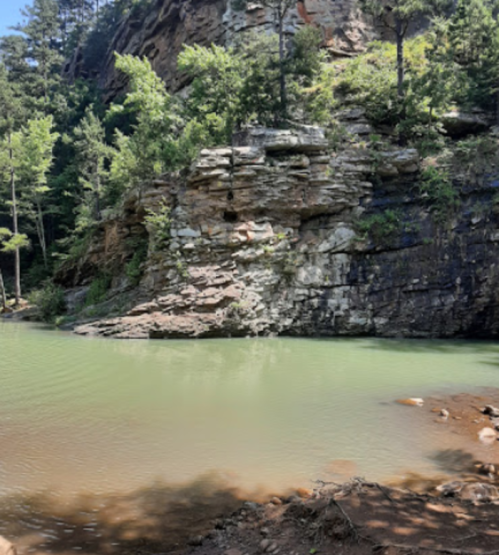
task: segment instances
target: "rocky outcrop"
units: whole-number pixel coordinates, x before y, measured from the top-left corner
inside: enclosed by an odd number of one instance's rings
[[[257,28],[262,30],[271,29],[274,25],[271,11],[257,2],[249,3],[247,11],[234,11],[230,0],[153,0],[144,15],[143,11],[135,10],[121,22],[107,52],[102,53],[102,62],[98,76],[99,84],[109,100],[123,92],[126,86],[125,77],[114,69],[114,52],[148,58],[157,74],[164,79],[170,90],[177,90],[185,84],[185,77],[177,72],[177,58],[184,44],[232,44],[241,33]],[[357,0],[343,0],[339,2],[328,0],[297,0],[296,7],[291,10],[287,19],[285,29],[289,37],[305,24],[314,25],[322,31],[324,43],[334,54],[343,55],[359,51],[371,36],[371,30],[357,6]],[[71,80],[89,74],[83,48],[78,48],[67,62],[64,72],[66,77]]]
[[[419,156],[414,149],[396,149],[373,153],[356,142],[330,155],[322,131],[314,128],[297,131],[254,130],[245,137],[246,145],[205,150],[186,176],[168,176],[128,200],[125,218],[107,224],[98,244],[109,244],[110,229],[116,238],[138,232],[145,209],[156,209],[164,201],[172,207],[170,239],[164,251],[149,253],[140,287],[142,301],[125,316],[80,327],[77,332],[119,337],[201,337],[281,334],[298,335],[360,335],[431,337],[471,336],[496,337],[499,332],[499,293],[497,289],[499,242],[498,220],[490,204],[498,182],[484,176],[472,183],[456,179],[455,185],[461,192],[461,209],[450,214],[444,223],[436,218],[431,202],[418,192]],[[113,264],[113,256],[106,256],[107,264]]]

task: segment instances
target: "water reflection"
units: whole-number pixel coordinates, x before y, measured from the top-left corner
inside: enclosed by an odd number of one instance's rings
[[[40,542],[39,526],[52,530],[44,541],[61,552],[67,538],[80,538],[70,548],[95,549],[104,537],[110,554],[119,540],[121,551],[132,548],[126,542],[136,542],[129,513],[138,520],[149,538],[144,506],[154,515],[153,500],[173,495],[180,519],[179,499],[197,499],[203,508],[202,497],[179,491],[206,492],[210,499],[232,502],[240,491],[282,491],[290,487],[309,486],[313,479],[340,480],[355,474],[377,481],[410,473],[423,475],[450,471],[449,461],[431,455],[436,448],[456,448],[443,427],[429,429],[419,410],[393,404],[395,399],[474,390],[482,386],[499,386],[497,368],[486,363],[497,359],[499,344],[488,342],[431,342],[354,339],[310,340],[306,339],[170,341],[119,341],[82,338],[29,326],[0,322],[0,492],[6,500],[0,520],[8,537],[33,535]],[[62,520],[60,526],[49,521],[54,509]],[[121,510],[125,524],[113,520]],[[220,471],[231,479],[220,483]],[[92,520],[97,515],[102,532]],[[155,523],[165,514],[152,516]]]

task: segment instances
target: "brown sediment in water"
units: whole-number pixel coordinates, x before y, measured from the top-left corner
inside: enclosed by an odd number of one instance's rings
[[[221,523],[203,539],[200,546],[193,547],[186,553],[198,555],[250,555],[261,553],[300,555],[319,553],[350,555],[378,554],[389,555],[404,555],[409,553],[463,555],[490,555],[499,553],[499,489],[495,486],[499,482],[496,470],[499,459],[499,441],[483,443],[479,435],[482,428],[491,425],[491,417],[482,413],[486,405],[499,406],[499,389],[489,389],[478,395],[465,394],[426,398],[422,406],[410,403],[415,418],[423,424],[438,426],[439,431],[433,444],[434,458],[442,472],[431,477],[410,473],[402,479],[398,478],[387,486],[355,479],[345,484],[319,484],[309,499],[292,498],[275,500],[264,505],[255,506],[248,504]],[[351,470],[346,461],[341,461],[332,471]]]
[[[400,406],[410,420],[434,427],[438,431],[431,447],[442,474],[432,476],[410,474],[385,486],[356,479],[341,485],[321,482],[313,491],[299,490],[290,495],[271,496],[268,491],[244,492],[212,476],[175,487],[157,483],[126,495],[87,495],[76,502],[66,503],[49,494],[26,497],[4,498],[0,511],[0,533],[16,544],[20,555],[27,553],[38,555],[52,554],[157,555],[161,553],[207,555],[254,555],[262,553],[307,555],[314,552],[341,555],[428,553],[447,553],[451,555],[477,555],[499,553],[499,493],[494,485],[499,481],[495,472],[483,473],[479,464],[499,465],[499,441],[487,445],[479,440],[478,432],[490,423],[490,417],[480,411],[486,405],[499,406],[499,390],[488,389],[479,395],[465,394],[425,398],[423,406]],[[332,481],[354,473],[356,468],[350,460],[335,460],[327,468]],[[449,480],[454,484],[442,494],[436,488]],[[441,416],[443,408],[450,414],[446,417]]]

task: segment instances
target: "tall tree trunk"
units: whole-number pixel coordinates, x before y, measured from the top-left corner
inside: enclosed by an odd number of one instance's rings
[[[101,182],[99,172],[98,163],[97,161],[96,176],[95,199],[95,217],[97,221],[100,221],[102,217],[101,214],[100,200],[101,190]]]
[[[13,230],[14,236],[18,236],[18,224],[17,201],[14,164],[14,155],[12,145],[12,134],[9,129],[8,140],[9,148],[10,178],[11,200],[12,208]],[[15,302],[16,306],[19,305],[21,297],[20,260],[20,250],[18,246],[15,250]]]
[[[47,250],[45,233],[43,217],[43,213],[40,201],[38,198],[36,202],[37,206],[37,210],[36,221],[37,232],[40,244],[42,251],[45,269],[48,265]]]
[[[7,301],[4,283],[2,272],[0,267],[0,301],[2,309],[5,311],[5,310],[7,306]]]
[[[396,21],[396,35],[397,57],[397,93],[400,101],[404,99],[404,74],[405,70],[404,65],[404,37],[403,24],[401,20],[397,16]]]
[[[287,109],[287,101],[286,80],[284,63],[285,61],[284,27],[284,21],[285,13],[281,6],[279,8],[278,20],[279,30],[278,28],[279,38],[279,58],[280,80],[280,105],[281,117],[285,120]]]

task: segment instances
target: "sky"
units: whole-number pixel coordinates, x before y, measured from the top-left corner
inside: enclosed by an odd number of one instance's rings
[[[8,27],[16,24],[22,22],[22,17],[20,13],[20,9],[25,7],[26,4],[31,4],[30,0],[0,0],[0,36],[4,35],[9,33]]]

